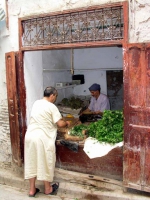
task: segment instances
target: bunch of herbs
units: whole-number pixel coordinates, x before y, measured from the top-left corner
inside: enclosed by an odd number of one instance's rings
[[[103,116],[102,119],[96,122],[91,123],[87,128],[87,132],[88,136],[95,138],[99,141],[102,142],[112,143],[113,144],[123,141],[123,111],[117,110],[112,111],[110,110],[106,110],[103,112]]]
[[[79,124],[81,125],[77,125],[70,129],[70,135],[74,136],[78,136],[82,138],[85,136],[82,134],[82,131],[87,129],[87,126],[83,124]]]

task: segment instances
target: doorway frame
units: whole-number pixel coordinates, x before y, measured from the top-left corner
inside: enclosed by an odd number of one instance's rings
[[[61,14],[65,14],[67,13],[81,11],[97,9],[110,7],[121,6],[123,7],[123,15],[124,29],[123,34],[124,32],[123,39],[119,40],[106,41],[86,42],[79,43],[63,44],[59,44],[43,46],[28,47],[24,47],[22,46],[22,42],[23,28],[21,23],[23,20],[30,19],[37,17],[37,16],[31,16],[18,19],[19,29],[19,51],[21,55],[21,60],[23,68],[24,68],[23,63],[23,58],[24,52],[29,51],[45,50],[66,49],[74,49],[79,48],[77,49],[83,48],[109,47],[114,46],[118,46],[123,48],[124,45],[128,43],[128,2],[126,1],[118,3],[105,4],[100,6],[95,6],[87,8],[84,8],[69,10],[62,12]],[[53,13],[47,14],[38,16],[38,17],[41,17],[59,14],[61,13],[59,12],[55,12]],[[22,98],[20,100],[20,105],[25,105],[25,103],[26,99]],[[26,116],[26,110],[25,108],[21,108],[22,110],[22,116]],[[26,124],[24,124],[24,129],[23,127],[22,135],[25,136],[26,128]],[[23,145],[21,148],[23,153]],[[25,88],[23,88],[24,92],[25,94]],[[22,81],[24,82],[23,78],[22,76]],[[22,138],[23,140],[25,139],[23,138]],[[23,141],[22,144],[24,143]]]
[[[52,12],[48,14],[44,14],[38,15],[39,19],[41,17],[51,16],[61,14],[65,14],[73,12],[85,11],[89,11],[95,9],[106,8],[113,7],[122,6],[123,10],[123,22],[124,26],[123,35],[123,39],[118,40],[106,41],[86,42],[79,43],[61,44],[48,45],[29,47],[23,47],[22,44],[22,38],[23,32],[22,21],[25,20],[36,18],[37,18],[37,15],[34,15],[26,17],[20,18],[18,19],[19,43],[19,51],[22,55],[22,64],[23,66],[24,52],[28,51],[47,50],[55,50],[70,49],[74,49],[79,48],[77,49],[84,48],[109,47],[116,46],[121,47],[125,46],[128,42],[128,21],[129,23],[128,14],[128,1],[122,1],[124,2],[113,3],[100,5],[98,6],[92,6],[87,8],[83,8],[73,9],[67,10],[60,13],[61,12]],[[26,116],[26,109],[22,109],[22,112],[23,116]],[[25,137],[26,128],[24,128],[22,133]],[[25,100],[26,101],[25,99],[21,98],[21,102],[22,106]],[[22,147],[21,147],[22,149],[24,148]]]

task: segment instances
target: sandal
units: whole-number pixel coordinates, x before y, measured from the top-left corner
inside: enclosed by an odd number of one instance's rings
[[[52,183],[52,187],[58,190],[59,186],[59,183],[58,182],[53,184]]]
[[[36,190],[34,194],[32,195],[29,194],[29,197],[35,197],[35,195],[40,191],[37,187]]]
[[[53,195],[57,194],[58,189],[59,187],[59,183],[56,183],[52,185],[52,192],[45,195]]]

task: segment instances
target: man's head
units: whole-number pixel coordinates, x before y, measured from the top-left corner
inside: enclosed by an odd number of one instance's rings
[[[50,87],[46,87],[46,89],[44,91],[44,97],[50,98],[49,99],[49,101],[53,103],[56,101],[58,95],[57,91],[54,87],[48,86]]]
[[[97,99],[99,97],[101,88],[99,84],[95,83],[93,84],[89,87],[89,92],[90,90],[91,95]]]

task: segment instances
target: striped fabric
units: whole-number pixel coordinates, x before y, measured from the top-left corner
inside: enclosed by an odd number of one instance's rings
[[[0,21],[5,20],[5,13],[3,9],[1,7],[0,9]]]

